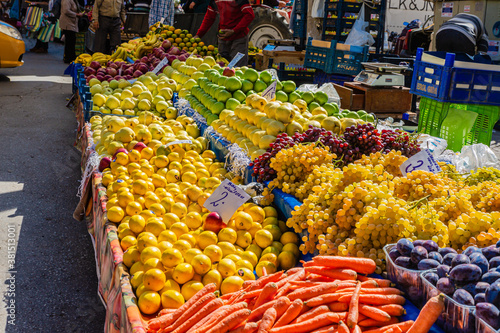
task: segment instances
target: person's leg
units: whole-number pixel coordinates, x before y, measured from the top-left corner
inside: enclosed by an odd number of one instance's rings
[[[248,65],[248,36],[245,36],[245,37],[238,39],[232,41],[231,49],[230,54],[232,60],[236,55],[238,53],[242,53],[244,56],[239,60],[235,66],[237,67],[246,66]]]
[[[75,60],[76,58],[75,50],[76,40],[76,32],[67,30],[64,31],[65,35],[65,42],[64,61],[68,63],[69,63]]]
[[[110,34],[110,43],[111,51],[113,52],[117,46],[121,44],[121,19],[119,18],[115,18],[117,19],[113,19],[112,24],[110,27],[109,36]]]
[[[108,18],[103,17],[99,16],[98,20],[99,24],[99,27],[95,33],[94,46],[93,52],[97,52],[106,53],[106,46],[107,34],[109,22]]]
[[[231,53],[231,49],[232,41],[228,41],[220,39],[218,39],[218,51],[221,56],[222,57],[229,61],[231,61],[232,58]]]
[[[450,29],[440,30],[436,35],[436,50],[439,51],[455,53],[466,53],[473,56],[475,55],[476,51],[475,45],[469,38],[459,31]]]

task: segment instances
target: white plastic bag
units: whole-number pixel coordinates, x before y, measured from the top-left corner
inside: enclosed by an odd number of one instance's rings
[[[460,173],[468,173],[479,168],[484,167],[493,167],[500,168],[500,163],[494,152],[487,146],[483,144],[473,144],[475,145],[467,146],[463,147],[460,154],[455,162],[456,170]]]
[[[370,33],[366,31],[367,26],[368,28],[369,23],[364,20],[365,5],[363,4],[359,12],[358,17],[353,26],[345,42],[346,45],[361,46],[367,45],[369,46],[373,45],[375,42],[373,38]]]
[[[314,0],[312,7],[311,16],[313,18],[319,18],[323,19],[324,18],[324,14],[325,0]]]
[[[422,134],[418,137],[419,145],[422,148],[429,149],[435,158],[439,156],[444,152],[447,147],[447,141],[444,139],[431,136],[427,134]]]

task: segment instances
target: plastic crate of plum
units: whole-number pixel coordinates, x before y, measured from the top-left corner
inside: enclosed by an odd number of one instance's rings
[[[386,267],[389,279],[400,289],[406,293],[408,298],[416,305],[420,307],[424,304],[425,300],[423,296],[423,285],[421,279],[420,273],[437,267],[442,260],[442,256],[439,252],[438,244],[431,240],[425,241],[411,241],[407,239],[400,239],[397,244],[389,244],[384,247],[384,251],[386,255]]]
[[[484,248],[469,247],[460,254],[452,249],[441,249],[449,252],[444,255],[442,263],[433,270],[422,273],[422,279],[425,289],[426,300],[440,293],[447,295],[446,308],[445,314],[447,318],[442,318],[442,327],[448,332],[496,332],[500,327],[500,249],[496,245]],[[475,314],[476,321],[471,315]]]

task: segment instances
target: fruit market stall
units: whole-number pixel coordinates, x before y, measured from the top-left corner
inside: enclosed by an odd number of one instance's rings
[[[499,179],[498,161],[484,145],[465,146],[461,154],[445,151],[446,141],[384,126],[374,114],[343,109],[333,85],[299,86],[292,80],[281,80],[275,70],[258,71],[247,67],[231,68],[230,64],[207,53],[198,54],[176,39],[161,40],[178,32],[174,27],[162,27],[165,36],[150,34],[137,45],[136,61],[123,59],[123,45],[114,58],[102,55],[82,56],[72,68],[75,112],[78,120],[77,146],[82,152],[81,200],[74,217],[86,221],[95,249],[100,296],[107,309],[105,332],[371,332],[482,332],[498,329],[497,265],[500,234]],[[497,113],[491,115],[491,122],[499,118]],[[474,162],[469,157],[480,154]]]

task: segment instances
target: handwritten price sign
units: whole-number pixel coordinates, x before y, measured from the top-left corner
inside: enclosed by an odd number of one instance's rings
[[[228,222],[239,207],[251,198],[247,193],[237,186],[230,181],[226,179],[219,186],[205,202],[203,206],[212,212],[216,212],[220,215],[224,222]]]
[[[421,170],[428,171],[434,173],[438,173],[442,171],[439,165],[434,159],[430,150],[425,149],[411,157],[400,166],[400,170],[404,176],[416,170]]]
[[[275,98],[276,92],[277,81],[273,81],[262,93],[262,97],[266,99],[267,101],[271,101]]]

